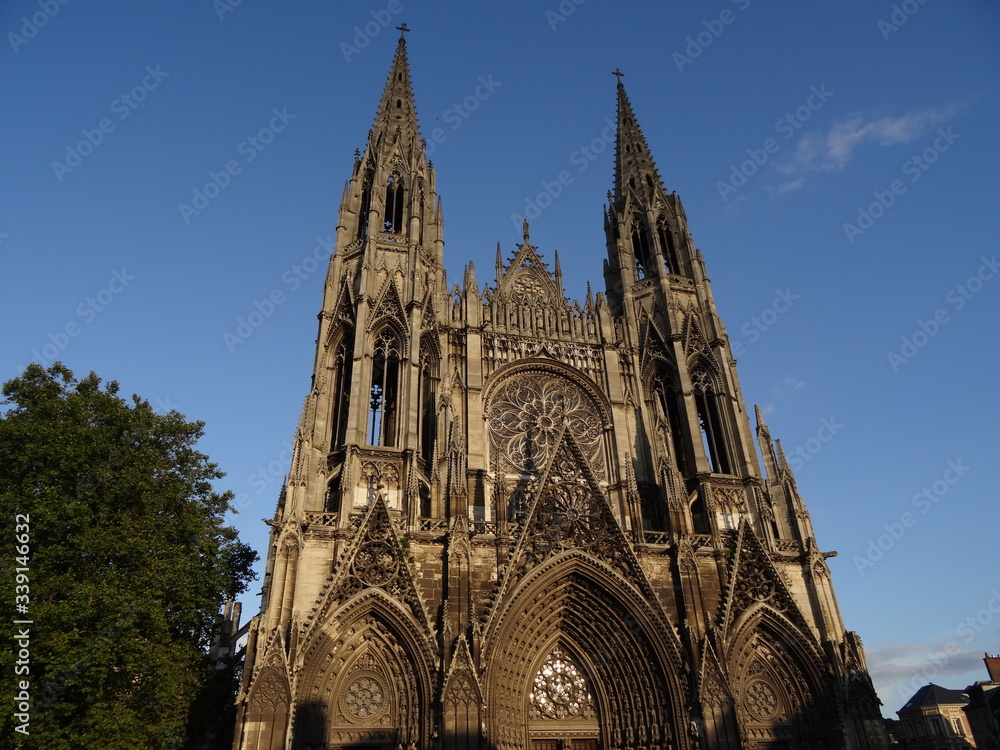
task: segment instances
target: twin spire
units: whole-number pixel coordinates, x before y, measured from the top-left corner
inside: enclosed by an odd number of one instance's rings
[[[630,190],[650,190],[655,186],[662,188],[663,184],[649,150],[647,143],[635,117],[622,81],[623,72],[616,69],[613,74],[617,77],[617,126],[613,200],[620,205],[625,200]],[[374,122],[370,143],[393,143],[399,140],[416,144],[420,139],[420,135],[407,55],[405,33],[411,30],[405,24],[395,27],[401,32],[389,75]]]

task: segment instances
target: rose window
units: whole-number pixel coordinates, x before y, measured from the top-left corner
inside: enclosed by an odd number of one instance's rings
[[[529,717],[535,719],[564,719],[568,718],[589,719],[594,717],[595,713],[593,701],[586,679],[560,649],[556,649],[547,659],[535,677],[532,690],[529,696]]]
[[[381,586],[394,578],[398,567],[398,560],[392,547],[387,542],[369,542],[359,549],[353,564],[353,573],[365,584],[371,586]]]
[[[745,708],[755,719],[762,720],[770,719],[777,713],[778,699],[772,687],[764,681],[758,680],[749,684],[746,690],[744,701]]]
[[[742,585],[744,593],[752,600],[759,601],[766,601],[775,593],[775,586],[770,577],[770,572],[761,561],[751,561],[744,567]]]
[[[562,483],[552,485],[542,503],[543,523],[556,536],[562,540],[574,540],[581,545],[595,539],[604,529],[605,523],[601,510],[601,506],[590,497],[588,488],[579,485]]]
[[[545,373],[527,373],[503,383],[491,400],[486,415],[494,445],[500,454],[505,472],[540,475],[548,465],[556,448],[555,443],[564,427],[570,432],[599,479],[604,479],[606,474],[604,457],[602,420],[596,406],[580,388],[565,379]]]
[[[371,718],[380,712],[385,702],[385,695],[381,684],[375,679],[371,677],[360,677],[350,684],[344,698],[344,703],[348,712],[356,718],[366,720]]]

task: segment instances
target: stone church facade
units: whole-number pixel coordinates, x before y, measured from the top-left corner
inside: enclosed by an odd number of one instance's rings
[[[739,385],[732,353],[678,195],[666,192],[619,77],[614,187],[605,215],[605,291],[576,302],[565,298],[558,258],[551,269],[524,226],[523,241],[506,253],[498,246],[494,281],[482,287],[470,263],[461,285],[446,286],[442,207],[418,128],[405,42],[401,36],[366,149],[357,154],[340,206],[335,248],[325,285],[312,383],[296,434],[293,462],[273,520],[261,612],[250,625],[233,750],[348,748],[547,750],[695,748],[885,748],[879,709],[858,636],[844,629],[827,567],[788,463],[757,410],[754,433]]]

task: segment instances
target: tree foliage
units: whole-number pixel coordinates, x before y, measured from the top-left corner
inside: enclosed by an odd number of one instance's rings
[[[224,474],[195,448],[205,426],[176,412],[157,414],[145,400],[119,398],[117,382],[105,384],[93,373],[79,381],[59,362],[46,370],[34,363],[2,388],[7,411],[0,415],[0,508],[5,525],[0,593],[9,613],[15,600],[14,515],[27,513],[30,519],[30,613],[14,616],[31,620],[30,665],[31,718],[28,738],[16,732],[9,702],[0,717],[0,736],[48,750],[99,748],[106,750],[182,747],[189,708],[214,672],[206,655],[220,604],[246,589],[257,556],[223,520],[233,494],[215,492],[211,482]],[[0,654],[0,668],[4,681],[14,677],[15,652],[6,646]],[[13,637],[12,617],[4,617],[4,634]]]

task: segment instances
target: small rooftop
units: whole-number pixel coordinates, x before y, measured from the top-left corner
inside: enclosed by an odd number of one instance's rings
[[[900,711],[928,706],[945,705],[967,705],[969,701],[969,695],[963,691],[944,688],[933,683],[930,683],[918,689]]]

